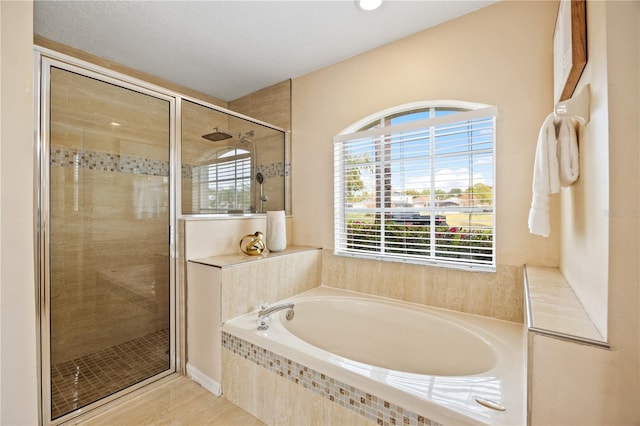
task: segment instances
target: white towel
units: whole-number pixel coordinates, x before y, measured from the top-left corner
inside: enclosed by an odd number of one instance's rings
[[[530,233],[543,236],[548,237],[550,233],[549,196],[560,191],[560,183],[557,156],[557,142],[556,138],[555,117],[551,113],[545,120],[541,127],[539,134],[535,158],[532,189],[533,194],[531,206],[529,214],[528,223]]]
[[[571,185],[578,179],[579,173],[579,159],[577,138],[574,121],[570,118],[562,118],[558,125],[557,149],[559,169],[559,176],[561,185],[565,187]]]

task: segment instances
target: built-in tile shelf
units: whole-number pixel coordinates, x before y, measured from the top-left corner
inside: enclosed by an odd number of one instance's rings
[[[270,252],[266,250],[261,254],[256,256],[247,255],[243,253],[238,253],[214,256],[196,259],[189,259],[189,262],[197,263],[213,267],[224,268],[252,262],[275,258],[286,255],[313,250],[320,250],[319,248],[307,246],[288,246],[286,249],[280,252]]]
[[[526,317],[528,331],[557,338],[600,347],[609,348],[609,345],[599,332],[582,304],[558,268],[542,267],[525,265],[524,275],[525,285]]]
[[[222,365],[222,342],[221,327],[224,322],[234,317],[254,311],[264,302],[270,303],[283,300],[321,285],[321,270],[322,250],[314,247],[298,246],[290,246],[282,252],[266,252],[258,256],[251,256],[239,253],[189,259],[186,266],[186,343],[187,375],[213,393],[219,395],[221,391]]]

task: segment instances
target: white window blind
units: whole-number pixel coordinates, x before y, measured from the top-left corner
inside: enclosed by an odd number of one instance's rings
[[[226,213],[231,210],[245,210],[250,209],[251,199],[251,158],[246,151],[234,150],[205,165],[197,167],[196,171],[197,177],[197,183],[193,189],[196,193],[193,198],[199,203],[198,210],[214,213]]]
[[[467,110],[452,108],[434,107],[422,110],[420,114],[397,114],[392,117],[383,117],[376,123],[364,127],[370,130],[335,136],[334,140],[335,232],[335,254],[342,255],[483,270],[495,270],[494,165],[495,107]]]

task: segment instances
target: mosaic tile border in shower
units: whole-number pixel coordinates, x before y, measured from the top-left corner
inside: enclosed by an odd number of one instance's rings
[[[291,168],[290,163],[288,161],[284,163],[281,162],[277,163],[262,164],[257,166],[256,173],[262,173],[264,177],[268,178],[283,177],[289,177]],[[181,164],[181,174],[184,179],[193,179],[197,177],[199,173],[198,171],[201,166],[197,166],[188,164]]]
[[[193,179],[194,177],[194,170],[198,167],[193,165],[183,163],[181,166],[181,174],[182,178],[187,179]]]
[[[169,176],[169,162],[149,159],[140,157],[122,155],[110,153],[62,147],[50,147],[50,166],[65,167],[75,167],[90,170],[118,172],[156,176]],[[258,166],[256,171],[263,174],[266,178],[283,177],[289,177],[291,168],[290,162],[286,162],[263,164]],[[181,177],[192,180],[197,173],[198,165],[181,164]]]
[[[254,344],[223,331],[222,336],[222,346],[233,353],[294,383],[345,408],[355,412],[380,425],[401,425],[420,426],[424,425],[443,426],[438,423],[397,405],[384,400],[363,390],[356,388]]]
[[[110,153],[60,147],[51,147],[50,152],[50,162],[51,166],[65,167],[74,167],[91,170],[140,174],[155,176],[169,176],[169,162],[139,157],[122,155]]]
[[[257,171],[263,174],[267,178],[281,177],[285,177],[289,176],[291,167],[290,166],[290,162],[278,162],[280,163],[276,163],[262,164],[257,166]]]

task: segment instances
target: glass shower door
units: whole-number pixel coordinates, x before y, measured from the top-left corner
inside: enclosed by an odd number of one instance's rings
[[[99,76],[70,67],[50,66],[49,71],[48,138],[44,145],[48,174],[48,234],[45,294],[49,317],[42,331],[48,335],[49,372],[50,420],[58,419],[130,387],[174,370],[171,329],[172,268],[171,261],[171,229],[170,162],[172,101]]]

